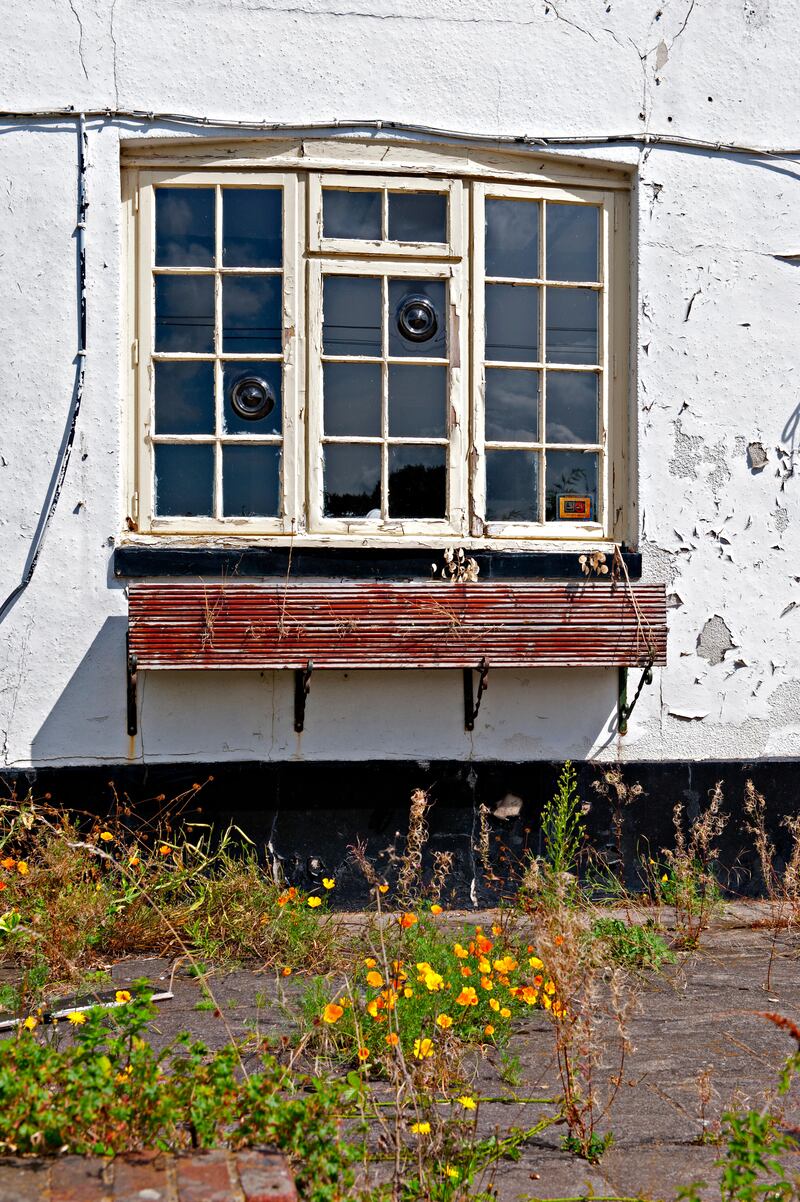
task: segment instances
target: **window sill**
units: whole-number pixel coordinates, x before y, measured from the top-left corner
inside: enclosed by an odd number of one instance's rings
[[[128,543],[115,548],[113,559],[114,576],[118,578],[206,576],[211,577],[332,577],[340,579],[430,579],[433,564],[443,567],[442,549],[416,545],[399,548],[312,546],[304,544],[242,547],[137,545]],[[468,540],[459,545],[478,562],[481,580],[582,579],[583,575],[579,559],[583,547],[577,543],[574,550],[517,549],[470,547]],[[629,577],[633,580],[641,579],[642,558],[640,553],[622,550]]]

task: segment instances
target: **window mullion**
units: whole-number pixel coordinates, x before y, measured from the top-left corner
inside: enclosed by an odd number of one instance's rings
[[[388,324],[389,320],[388,305],[388,278],[385,274],[381,277],[382,341],[381,390],[381,516],[384,523],[389,517],[389,457],[388,436],[389,432],[388,397]],[[386,218],[387,195],[384,191],[384,221]]]
[[[215,430],[216,436],[214,474],[214,516],[219,521],[223,516],[223,507],[222,449],[220,439],[222,431],[222,367],[220,355],[223,350],[222,311],[222,277],[220,271],[223,256],[222,237],[222,192],[221,185],[217,184],[215,188],[215,330],[214,341],[215,357],[214,376],[215,402]]]
[[[547,396],[546,314],[547,306],[547,286],[543,283],[540,288],[539,321],[539,347],[538,358],[542,365],[541,369],[539,395],[539,440],[543,448],[539,455],[538,490],[538,519],[540,523],[545,522],[547,453],[546,442]],[[540,227],[539,231],[540,277],[544,280],[547,274],[546,217],[547,201],[543,199],[540,203],[539,211]]]

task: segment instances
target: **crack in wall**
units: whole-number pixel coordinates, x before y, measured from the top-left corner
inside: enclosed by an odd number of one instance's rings
[[[81,18],[72,0],[68,0],[69,6],[75,18],[78,25],[79,33],[78,54],[82,70],[87,81],[89,77],[84,57],[83,50],[84,30]]]

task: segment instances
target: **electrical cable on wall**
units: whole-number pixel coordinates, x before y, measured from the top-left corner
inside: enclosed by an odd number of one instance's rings
[[[76,372],[72,402],[66,433],[51,479],[50,486],[31,545],[22,579],[0,606],[1,622],[31,581],[41,553],[48,528],[61,494],[74,440],[84,387],[87,346],[86,267],[86,216],[88,205],[86,174],[87,170],[87,139],[85,114],[77,115],[78,159],[76,246],[78,286],[78,343],[76,355]]]

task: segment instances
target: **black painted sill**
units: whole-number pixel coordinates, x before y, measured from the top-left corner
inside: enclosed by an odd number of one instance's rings
[[[433,562],[443,564],[441,551],[415,547],[387,549],[360,548],[300,547],[193,548],[122,546],[115,548],[113,559],[114,576],[119,578],[200,576],[205,577],[287,577],[330,577],[338,579],[429,579]],[[470,550],[480,569],[480,580],[582,579],[583,575],[579,561],[580,549],[567,552],[535,551]],[[641,579],[642,554],[622,549],[630,579]]]

